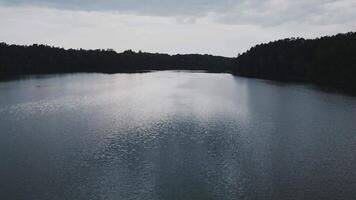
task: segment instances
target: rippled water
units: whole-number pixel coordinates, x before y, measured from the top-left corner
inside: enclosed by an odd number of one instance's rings
[[[146,199],[150,200],[198,199],[227,199],[269,199],[273,200],[304,199],[356,199],[356,98],[338,94],[324,92],[305,85],[279,84],[275,82],[240,78],[225,74],[211,74],[167,71],[137,74],[119,74],[115,75],[85,74],[31,77],[27,79],[0,82],[0,199],[44,199],[58,200],[67,199]]]

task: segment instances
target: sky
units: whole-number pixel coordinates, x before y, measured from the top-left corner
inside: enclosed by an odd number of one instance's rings
[[[27,45],[35,43],[68,48],[101,49],[113,49],[119,52],[129,49],[139,51],[178,54],[197,53],[219,55],[232,57],[247,50],[257,44],[290,37],[314,38],[327,35],[356,31],[356,0],[0,0],[0,41],[12,44],[18,44]]]

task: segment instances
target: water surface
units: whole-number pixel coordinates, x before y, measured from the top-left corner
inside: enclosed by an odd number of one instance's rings
[[[356,97],[324,92],[306,85],[282,84],[275,82],[241,78],[226,74],[211,74],[167,71],[150,73],[105,75],[101,74],[80,74],[32,77],[27,79],[0,82],[0,199],[44,199],[58,200],[67,199],[123,199],[172,200],[176,199],[217,200],[243,199],[300,200],[356,199]]]

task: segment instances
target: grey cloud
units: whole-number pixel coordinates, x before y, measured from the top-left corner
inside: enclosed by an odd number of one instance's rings
[[[146,15],[155,15],[162,16],[179,15],[181,16],[188,15],[192,16],[197,15],[202,15],[208,12],[222,10],[226,9],[228,6],[237,1],[225,0],[218,0],[220,1],[212,0],[104,0],[100,1],[96,0],[0,0],[0,4],[5,5],[11,6],[22,5],[27,5],[44,6],[57,8],[64,9],[85,10],[96,11],[104,11],[106,10],[132,13]]]
[[[250,24],[264,26],[274,26],[286,23],[307,23],[320,25],[327,24],[340,24],[349,23],[354,24],[356,21],[356,4],[355,0],[104,0],[100,1],[96,0],[0,0],[0,4],[10,6],[26,5],[43,6],[61,9],[96,11],[111,11],[123,13],[128,13],[140,15],[177,17],[177,21],[185,23],[195,22],[195,18],[206,16],[211,16],[216,21],[220,23],[233,24]]]

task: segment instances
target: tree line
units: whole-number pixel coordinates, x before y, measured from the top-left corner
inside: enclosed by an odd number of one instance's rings
[[[290,81],[303,81],[334,86],[356,92],[356,39],[356,33],[347,33],[313,39],[290,38],[257,45],[244,53],[234,58],[229,58],[218,56],[194,54],[179,55],[173,55],[154,53],[136,52],[129,50],[119,53],[112,50],[101,50],[67,49],[35,44],[30,46],[12,45],[0,42],[0,75],[7,76],[15,74],[71,73],[76,72],[95,72],[108,73],[131,72],[150,70],[203,70],[211,72],[230,72],[237,75],[275,80]]]
[[[298,81],[306,81],[321,84],[335,86],[345,89],[356,91],[356,33],[348,33],[314,39],[292,38],[280,40],[264,44],[257,45],[246,52],[238,56],[235,61],[234,73],[243,76],[255,77],[260,78],[277,80]]]
[[[179,55],[173,55],[154,53],[136,52],[129,50],[119,53],[109,49],[105,50],[99,49],[95,50],[73,49],[66,49],[36,44],[28,46],[16,45],[9,45],[5,43],[0,43],[0,74],[4,75],[19,74],[36,74],[59,73],[86,72],[116,73],[123,72],[134,72],[148,70],[203,70],[217,72],[225,72],[231,70],[234,59],[218,56],[194,54]]]

